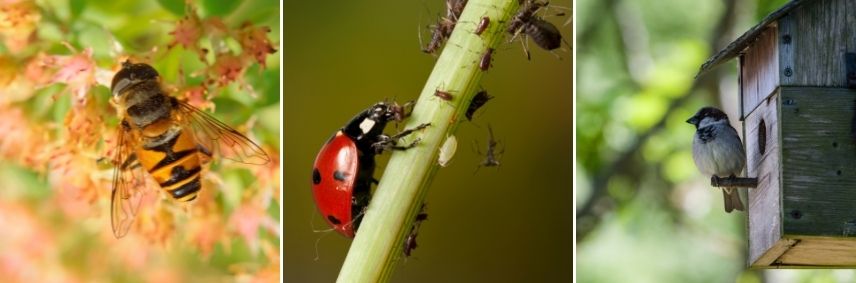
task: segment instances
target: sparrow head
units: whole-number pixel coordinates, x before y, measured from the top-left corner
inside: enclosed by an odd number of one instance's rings
[[[694,125],[697,129],[709,125],[719,122],[723,122],[728,123],[728,119],[726,114],[722,111],[716,108],[712,107],[703,107],[693,116],[686,121],[686,122]]]

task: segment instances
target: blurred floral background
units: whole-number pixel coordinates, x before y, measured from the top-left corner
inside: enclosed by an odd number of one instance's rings
[[[275,282],[279,281],[281,232],[279,214],[281,205],[279,152],[280,104],[279,2],[266,0],[234,1],[200,1],[162,0],[158,1],[0,0],[0,232],[0,276],[3,282]],[[153,64],[162,76],[165,87],[177,97],[212,113],[220,120],[246,134],[264,148],[273,161],[261,166],[215,161],[203,178],[203,191],[192,205],[180,204],[150,186],[131,232],[122,239],[114,239],[109,220],[110,196],[118,117],[110,102],[109,82],[124,60]]]
[[[690,155],[694,127],[684,122],[702,106],[713,105],[724,109],[735,127],[742,133],[737,109],[738,97],[736,59],[694,80],[700,64],[787,1],[783,0],[709,0],[689,1],[673,0],[609,1],[579,0],[577,30],[577,179],[577,281],[583,282],[853,282],[856,278],[854,270],[747,270],[745,213],[724,213],[721,194],[709,186],[709,177],[699,174]]]
[[[449,165],[437,172],[425,199],[428,218],[419,228],[418,246],[407,259],[401,257],[390,282],[570,282],[572,278],[572,75],[572,50],[567,46],[556,52],[560,59],[530,43],[533,60],[527,61],[520,42],[501,43],[493,54],[494,62],[480,83],[494,98],[475,114],[473,122],[464,121],[457,130],[458,148]],[[427,26],[436,22],[438,16],[446,13],[444,0],[416,1],[381,0],[374,1],[286,1],[283,10],[284,44],[284,188],[284,282],[334,282],[352,241],[334,232],[318,232],[329,228],[315,206],[311,189],[311,174],[314,159],[326,140],[360,111],[383,99],[405,102],[417,98],[438,58],[420,51],[431,35]],[[475,168],[485,157],[476,152],[474,143],[478,142],[481,153],[485,151],[488,123],[504,148],[500,168]],[[572,24],[564,25],[570,17],[553,15],[567,10],[556,9],[544,14],[547,20],[557,26],[566,40],[572,42]],[[375,176],[380,179],[390,154],[381,154]],[[571,1],[550,1],[551,5],[571,7]],[[385,132],[396,133],[395,124],[390,124]]]

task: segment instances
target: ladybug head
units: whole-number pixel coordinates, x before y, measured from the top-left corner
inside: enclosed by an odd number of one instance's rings
[[[130,88],[142,82],[152,81],[156,81],[159,79],[159,75],[155,69],[149,65],[144,63],[131,63],[129,59],[122,64],[122,68],[113,78],[111,86],[112,94],[114,97],[122,94]]]
[[[400,121],[402,116],[401,107],[398,107],[394,104],[389,104],[385,102],[379,102],[361,112],[342,128],[343,132],[355,140],[362,140],[367,138],[370,140],[375,140],[377,136],[382,134],[384,129],[388,122],[393,121]]]
[[[369,109],[368,108],[367,118],[375,121],[382,122],[387,122],[397,120],[399,116],[397,108],[384,102],[378,102]]]

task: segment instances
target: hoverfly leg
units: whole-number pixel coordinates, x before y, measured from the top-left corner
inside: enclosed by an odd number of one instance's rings
[[[208,157],[213,157],[213,152],[202,144],[197,144],[197,149],[202,153]]]
[[[132,154],[120,165],[120,169],[124,170],[129,169],[135,168],[139,166],[140,166],[136,154]]]

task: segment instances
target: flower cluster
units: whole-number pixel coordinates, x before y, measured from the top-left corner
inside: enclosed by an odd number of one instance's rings
[[[252,95],[254,90],[244,78],[261,75],[246,71],[255,65],[267,69],[269,56],[277,51],[270,38],[270,28],[249,23],[235,23],[216,17],[202,17],[195,6],[188,2],[184,16],[169,22],[171,32],[153,36],[157,45],[146,47],[151,53],[117,54],[116,58],[107,59],[97,55],[106,53],[73,35],[76,19],[55,15],[52,7],[32,0],[0,0],[0,177],[18,173],[24,177],[0,179],[0,226],[6,231],[0,237],[0,277],[6,282],[26,282],[65,281],[70,282],[113,281],[124,272],[148,282],[221,281],[223,275],[246,282],[276,282],[279,274],[279,241],[281,230],[279,221],[273,213],[280,204],[280,166],[276,141],[264,138],[259,144],[273,160],[264,165],[250,165],[225,161],[203,166],[202,189],[196,200],[190,203],[179,203],[161,191],[147,174],[136,220],[127,236],[116,240],[110,227],[110,205],[118,143],[118,111],[110,102],[109,88],[113,77],[126,59],[143,61],[155,65],[166,57],[169,50],[181,49],[198,54],[202,67],[195,70],[179,69],[177,82],[162,81],[164,88],[173,96],[199,108],[211,111],[215,108],[212,100],[232,84]],[[242,124],[232,126],[252,138],[278,136],[278,132],[254,128],[255,116]],[[69,34],[59,40],[43,38],[39,30],[43,25],[70,27]],[[217,272],[205,272],[211,257],[229,264]],[[191,277],[196,273],[221,274],[203,278]],[[121,30],[101,29],[111,37]],[[239,254],[235,250],[248,251],[249,255]],[[188,258],[198,259],[201,263],[191,262]]]

